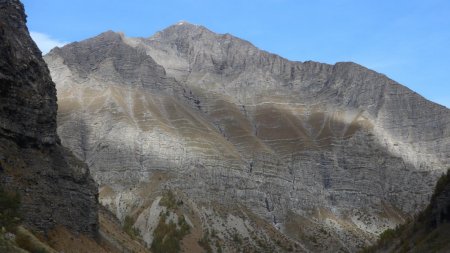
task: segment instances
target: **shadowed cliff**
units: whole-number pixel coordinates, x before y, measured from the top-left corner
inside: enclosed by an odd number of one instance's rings
[[[55,85],[52,81],[46,64],[42,58],[41,53],[31,38],[26,26],[26,18],[23,5],[17,0],[1,0],[0,5],[0,139],[0,181],[2,188],[11,192],[17,192],[21,197],[21,203],[20,210],[25,224],[36,231],[47,232],[59,225],[63,226],[75,233],[80,233],[93,237],[97,236],[98,230],[98,193],[97,186],[91,177],[87,165],[74,157],[70,151],[61,146],[56,130],[57,99]]]

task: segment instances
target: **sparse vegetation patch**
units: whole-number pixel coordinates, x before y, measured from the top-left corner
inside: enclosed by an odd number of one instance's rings
[[[190,227],[185,220],[184,216],[180,216],[177,223],[175,223],[171,220],[167,222],[168,215],[161,211],[159,223],[153,234],[154,238],[152,243],[151,248],[154,253],[175,253],[180,252],[180,242],[184,236],[190,233]]]
[[[131,216],[126,216],[124,221],[123,230],[134,240],[140,238],[140,234],[139,230],[133,227],[134,222]]]

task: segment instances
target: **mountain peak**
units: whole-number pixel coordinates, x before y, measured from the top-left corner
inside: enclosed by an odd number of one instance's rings
[[[86,40],[89,41],[100,40],[113,41],[122,41],[125,36],[126,35],[122,32],[117,32],[110,30],[107,31],[102,33],[96,36],[91,39]]]
[[[228,34],[216,34],[204,27],[181,21],[147,39],[126,37],[123,44],[102,40],[62,48],[66,53],[62,58],[47,58],[58,88],[60,107],[59,127],[63,143],[89,161],[99,185],[110,185],[112,190],[103,195],[111,210],[116,210],[118,217],[125,217],[133,207],[121,202],[125,193],[136,204],[143,198],[141,185],[153,184],[153,175],[163,173],[172,177],[156,185],[149,201],[167,188],[190,203],[217,203],[222,210],[234,210],[234,205],[249,210],[249,226],[264,221],[267,228],[282,227],[279,238],[290,238],[305,246],[305,251],[322,252],[342,248],[355,252],[388,226],[395,225],[424,205],[435,175],[450,161],[446,155],[450,152],[448,144],[450,112],[432,104],[391,80],[354,63],[346,62],[330,65],[313,62],[293,62],[257,48],[250,43]],[[146,202],[145,206],[135,206],[141,213],[135,223],[147,244],[151,245],[150,231],[152,222],[147,222],[147,215],[160,216]],[[210,229],[222,222],[220,215],[213,211],[192,211],[198,217],[212,217],[201,221],[201,226]],[[273,229],[249,228],[256,241],[274,237]],[[217,235],[224,240],[223,251],[233,252],[236,248],[225,248],[233,243],[227,231],[235,226],[223,225],[224,229]],[[309,244],[307,237],[320,234],[327,231],[323,244]],[[334,224],[348,224],[345,234]],[[322,210],[326,215],[319,217],[312,210]],[[277,247],[278,243],[267,240],[267,245]],[[255,252],[265,251],[255,244]],[[271,248],[275,252],[283,252],[282,248]],[[300,229],[306,233],[306,237],[297,233]]]
[[[166,28],[152,36],[149,38],[164,37],[190,37],[202,34],[204,33],[212,35],[216,34],[203,26],[195,24],[182,20]]]
[[[180,29],[193,30],[204,29],[208,30],[204,26],[196,24],[191,23],[187,21],[182,20],[170,26],[163,30],[163,31],[171,29]]]
[[[181,20],[174,25],[179,26],[199,26],[197,25],[196,25],[184,20]]]

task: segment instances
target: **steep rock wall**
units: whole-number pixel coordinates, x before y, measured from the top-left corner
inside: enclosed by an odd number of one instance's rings
[[[56,130],[57,99],[55,85],[52,81],[47,66],[42,58],[41,53],[29,35],[26,25],[26,17],[23,5],[17,0],[2,1],[0,3],[0,137],[0,181],[4,189],[19,192],[22,199],[22,211],[24,222],[36,230],[46,232],[58,225],[63,225],[75,232],[79,232],[96,237],[98,229],[97,211],[98,207],[98,193],[97,186],[91,177],[87,165],[74,157],[70,151],[61,146]]]

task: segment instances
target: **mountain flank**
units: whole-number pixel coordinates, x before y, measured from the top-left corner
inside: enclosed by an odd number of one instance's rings
[[[165,246],[183,250],[198,248],[227,252],[356,252],[375,242],[382,232],[406,221],[426,207],[438,177],[447,169],[450,159],[450,110],[428,101],[416,93],[383,75],[351,62],[345,62],[332,65],[309,61],[295,62],[258,49],[250,43],[229,34],[217,34],[204,27],[183,22],[169,27],[147,38],[133,38],[109,31],[92,38],[53,49],[45,58],[58,91],[58,133],[63,144],[89,165],[94,179],[99,185],[99,201],[122,222],[130,225],[147,246],[155,250]],[[174,245],[161,246],[162,231],[172,231]],[[189,224],[189,234],[179,226],[166,230],[165,223],[182,224]]]
[[[109,252],[149,252],[140,242],[134,239],[124,231],[122,224],[107,211],[100,209],[98,201],[98,185],[92,178],[87,165],[73,155],[71,151],[62,146],[57,131],[57,101],[55,85],[52,80],[47,66],[43,59],[39,50],[30,37],[26,24],[26,17],[23,4],[17,0],[0,0],[0,252],[11,253],[42,252],[50,253],[63,252],[69,253],[90,252],[104,253]]]

